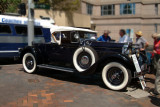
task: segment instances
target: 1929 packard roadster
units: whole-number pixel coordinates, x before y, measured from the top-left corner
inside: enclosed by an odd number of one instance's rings
[[[85,74],[87,75],[95,73],[101,73],[104,84],[109,88],[113,90],[120,90],[125,89],[130,82],[132,78],[137,78],[136,65],[132,59],[132,55],[136,56],[137,63],[140,69],[140,71],[146,71],[145,58],[141,57],[141,54],[139,53],[139,49],[132,45],[133,44],[126,43],[100,42],[96,41],[96,39],[91,39],[96,36],[96,32],[91,30],[78,28],[66,27],[53,27],[51,30],[52,36],[53,34],[58,42],[42,43],[37,43],[32,46],[28,46],[23,49],[19,49],[20,57],[21,57],[24,69],[27,73],[35,73],[37,70],[37,68],[45,68],[63,71],[70,72],[76,72],[80,74]]]

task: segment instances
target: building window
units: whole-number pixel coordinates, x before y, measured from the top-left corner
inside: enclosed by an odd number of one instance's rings
[[[121,15],[130,14],[135,14],[135,3],[130,3],[128,4],[120,4],[120,13]]]
[[[158,26],[157,24],[153,25],[155,26],[155,31],[157,34]]]
[[[92,15],[93,5],[89,4],[87,4],[87,14]]]
[[[115,5],[105,5],[101,6],[101,13],[102,17],[104,15],[114,15],[115,13]]]
[[[158,15],[158,4],[155,4],[155,14]]]

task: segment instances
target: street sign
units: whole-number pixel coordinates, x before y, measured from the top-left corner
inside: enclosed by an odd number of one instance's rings
[[[50,5],[48,4],[35,4],[35,9],[50,9]]]

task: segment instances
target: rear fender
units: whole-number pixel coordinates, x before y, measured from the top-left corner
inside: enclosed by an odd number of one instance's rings
[[[37,62],[37,64],[41,64],[43,60],[42,57],[43,59],[41,52],[38,48],[32,46],[28,46],[22,49],[19,49],[19,53],[21,61],[23,58],[24,54],[28,53],[32,53],[34,55]]]

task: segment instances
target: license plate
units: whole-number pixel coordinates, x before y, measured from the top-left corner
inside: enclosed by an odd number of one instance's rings
[[[141,71],[137,58],[135,54],[133,54],[132,57],[134,63],[137,73],[141,72]]]
[[[132,57],[136,70],[137,73],[140,73],[141,71],[137,58],[135,54],[133,54]],[[139,76],[139,78],[143,91],[145,89],[146,85],[145,81],[143,76],[141,76],[143,75]]]

